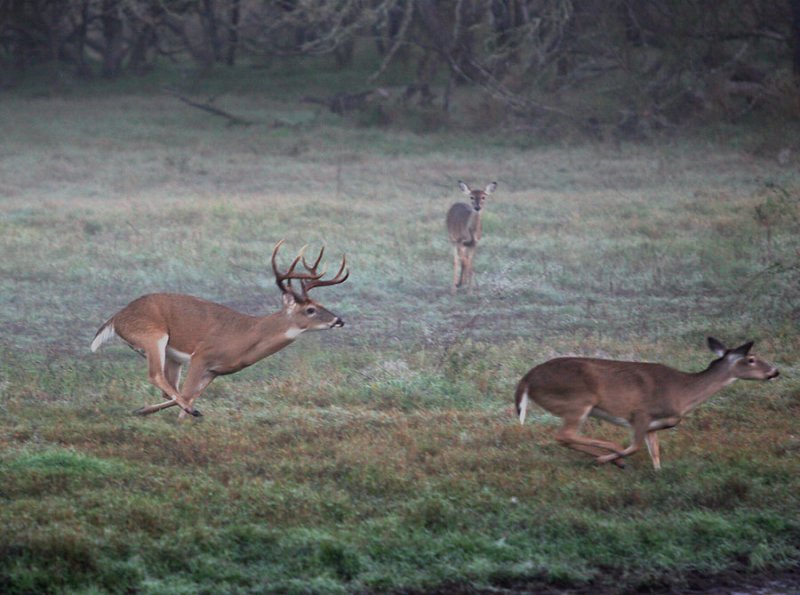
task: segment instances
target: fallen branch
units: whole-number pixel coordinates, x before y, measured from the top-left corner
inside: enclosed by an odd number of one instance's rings
[[[217,107],[212,105],[214,98],[212,98],[203,103],[193,100],[176,91],[168,89],[164,89],[165,92],[175,97],[187,105],[214,115],[224,118],[228,121],[228,125],[235,125],[248,126],[253,124],[253,122],[239,117]]]
[[[303,102],[319,104],[325,106],[332,112],[341,115],[353,111],[362,110],[372,103],[379,101],[386,100],[389,96],[389,92],[382,88],[376,88],[370,90],[352,94],[350,93],[339,93],[331,97],[323,98],[308,96],[301,97]]]

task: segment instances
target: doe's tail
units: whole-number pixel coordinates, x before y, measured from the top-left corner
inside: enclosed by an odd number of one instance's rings
[[[90,348],[92,352],[96,352],[101,346],[115,337],[116,335],[112,318],[102,325],[96,334],[91,344]]]
[[[519,417],[520,424],[523,425],[525,420],[529,399],[527,383],[523,380],[518,384],[515,395],[516,411]]]

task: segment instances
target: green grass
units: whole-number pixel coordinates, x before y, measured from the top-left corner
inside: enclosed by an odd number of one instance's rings
[[[800,237],[791,217],[800,183],[796,158],[786,167],[759,151],[762,133],[724,130],[641,145],[539,145],[513,131],[470,133],[465,127],[420,135],[398,126],[358,127],[296,101],[303,88],[291,73],[275,73],[270,91],[234,89],[223,107],[257,122],[251,127],[229,127],[164,95],[117,85],[45,97],[22,91],[0,96],[0,329],[0,593],[382,592],[446,588],[682,590],[700,576],[749,578],[779,575],[800,563],[800,478],[797,473],[798,359],[796,276],[762,274],[774,259],[792,265]],[[218,379],[197,402],[206,417],[180,425],[173,409],[142,419],[129,412],[158,400],[139,357],[117,342],[92,355],[87,348],[99,324],[132,299],[150,291],[184,291],[252,313],[268,313],[280,304],[267,264],[273,245],[283,237],[288,251],[324,243],[332,262],[345,251],[353,273],[347,284],[319,291],[317,298],[347,321],[345,328],[309,336],[238,375]],[[601,467],[553,442],[557,419],[535,410],[522,428],[512,416],[513,387],[530,366],[557,355],[574,354],[659,361],[687,370],[701,370],[711,358],[703,343],[707,333],[731,343],[757,339],[755,351],[781,368],[782,377],[768,384],[738,383],[721,393],[662,438],[664,471],[655,474],[645,453],[632,456],[627,471]],[[478,186],[496,179],[476,263],[478,289],[475,295],[450,297],[451,256],[442,221],[450,203],[459,199],[458,178]],[[754,209],[776,199],[766,181],[788,189],[794,200],[770,212],[771,246]],[[592,421],[587,432],[627,441],[622,431]],[[199,97],[230,80],[197,81]]]

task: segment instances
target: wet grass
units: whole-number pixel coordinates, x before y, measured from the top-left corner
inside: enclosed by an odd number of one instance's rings
[[[230,128],[165,96],[118,91],[62,97],[2,96],[0,122],[7,139],[0,148],[0,592],[378,592],[445,588],[574,588],[626,591],[686,588],[697,575],[764,575],[795,567],[800,560],[798,452],[797,304],[786,298],[792,282],[762,275],[775,260],[791,263],[799,241],[789,210],[771,212],[769,236],[755,209],[771,199],[768,181],[798,195],[798,168],[749,151],[747,138],[669,139],[658,145],[525,147],[508,136],[453,131],[422,135],[395,128],[359,128],[273,94],[240,93],[229,96],[225,107],[255,119],[256,126]],[[267,269],[273,243],[285,236],[289,249],[325,242],[332,259],[346,251],[352,280],[317,297],[348,322],[343,329],[310,336],[244,372],[216,381],[197,403],[205,418],[180,425],[171,410],[146,419],[131,417],[131,410],[158,400],[139,358],[117,342],[92,355],[87,347],[101,322],[139,294],[164,290],[191,293],[252,313],[269,313],[280,301]],[[777,383],[733,385],[663,437],[663,472],[655,474],[645,454],[633,456],[626,471],[596,466],[552,442],[557,420],[536,410],[521,428],[511,413],[514,385],[531,366],[556,355],[577,354],[659,361],[687,370],[701,370],[710,359],[702,344],[707,333],[732,343],[756,338],[756,351],[783,371]],[[451,257],[442,222],[461,178],[475,184],[499,180],[485,217],[476,295],[449,297]],[[625,441],[620,430],[592,423],[587,431]]]

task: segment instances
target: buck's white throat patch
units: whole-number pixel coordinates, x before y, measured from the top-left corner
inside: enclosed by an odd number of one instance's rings
[[[290,339],[290,340],[294,339],[302,333],[305,330],[298,327],[290,327],[285,333],[286,338]]]

